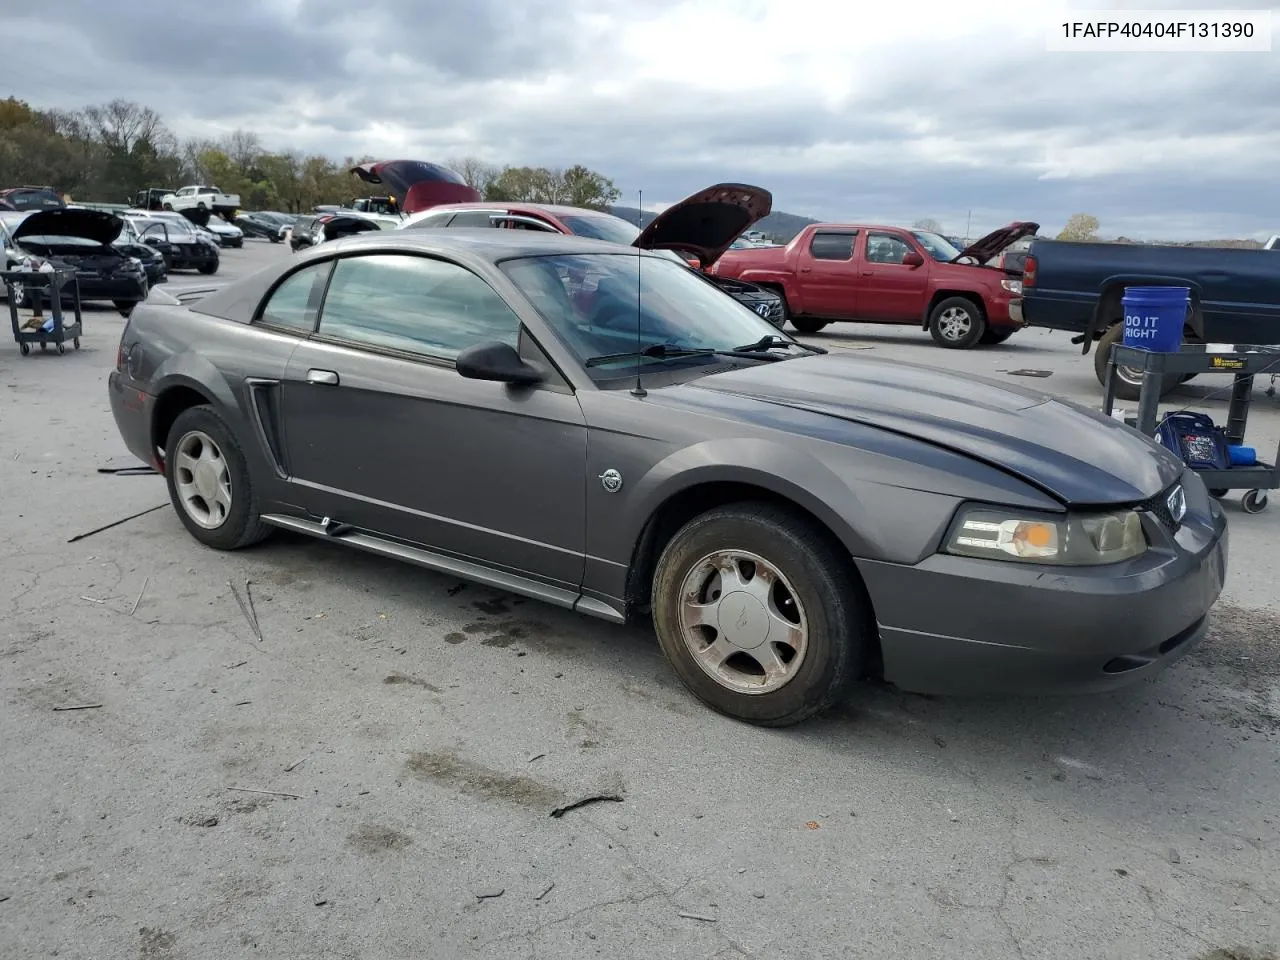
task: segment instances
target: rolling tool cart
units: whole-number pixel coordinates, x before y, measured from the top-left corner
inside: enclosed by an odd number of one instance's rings
[[[1108,366],[1102,413],[1112,416],[1118,366],[1143,373],[1136,421],[1130,424],[1144,434],[1154,437],[1165,422],[1176,416],[1199,416],[1180,413],[1157,416],[1162,383],[1166,374],[1232,374],[1234,378],[1225,429],[1206,425],[1202,431],[1208,441],[1218,429],[1225,435],[1227,450],[1242,449],[1255,375],[1280,372],[1280,348],[1264,346],[1236,345],[1233,352],[1213,353],[1183,348],[1176,352],[1159,352],[1118,344],[1113,347]],[[1280,452],[1271,464],[1256,462],[1233,466],[1228,455],[1224,467],[1207,467],[1189,463],[1215,497],[1223,497],[1229,490],[1244,489],[1241,507],[1248,513],[1258,513],[1267,507],[1268,491],[1280,488]],[[1186,450],[1175,450],[1187,461]]]
[[[82,317],[78,283],[74,269],[55,270],[51,271],[14,270],[0,272],[0,278],[5,284],[13,334],[23,356],[29,355],[33,344],[39,344],[43,351],[51,344],[55,345],[59,354],[65,353],[65,343],[70,339],[75,349],[79,350],[82,331]],[[48,318],[30,317],[24,325],[19,314],[19,300],[29,297],[36,306],[44,296],[49,296],[50,312]],[[68,324],[64,317],[62,301],[64,290],[68,286],[75,320]],[[41,321],[33,325],[32,320]]]

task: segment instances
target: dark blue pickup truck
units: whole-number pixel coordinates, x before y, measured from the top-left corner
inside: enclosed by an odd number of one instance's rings
[[[1185,331],[1186,343],[1280,344],[1280,259],[1275,252],[1258,249],[1211,248],[1117,243],[1087,243],[1035,239],[1024,266],[1022,312],[1028,325],[1071,331],[1085,354],[1096,341],[1094,365],[1100,383],[1104,382],[1111,348],[1123,335],[1122,293],[1127,285],[1175,285],[1191,287],[1192,305]],[[1116,395],[1124,399],[1138,399],[1141,375],[1123,368],[1119,372]],[[1172,375],[1162,386],[1165,392],[1189,377]]]

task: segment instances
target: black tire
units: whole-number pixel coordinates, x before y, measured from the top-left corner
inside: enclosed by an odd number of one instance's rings
[[[173,207],[171,203],[164,203],[162,208],[166,211],[173,211]]]
[[[1118,323],[1111,326],[1094,345],[1094,361],[1095,375],[1105,390],[1108,362],[1113,346],[1123,339],[1123,323]],[[1114,394],[1116,398],[1131,401],[1139,401],[1141,390],[1141,374],[1118,367]],[[1164,375],[1161,388],[1161,396],[1167,393],[1182,381],[1182,374],[1173,373]]]
[[[979,343],[983,345],[996,345],[1005,342],[1012,336],[1015,330],[988,328],[981,336]]]
[[[202,274],[209,275],[215,274],[219,267],[219,262],[213,261],[215,262],[203,264],[198,268],[198,272]]]
[[[1210,495],[1216,499],[1221,499],[1227,496],[1230,490],[1226,488],[1212,488],[1208,491]]]
[[[271,243],[278,243],[282,242],[282,238],[277,235],[273,235],[268,238]]]
[[[683,683],[696,696],[718,712],[754,725],[780,727],[798,723],[833,706],[866,668],[872,643],[871,616],[864,588],[849,564],[848,557],[830,543],[825,531],[787,509],[764,503],[739,503],[713,509],[691,520],[669,541],[657,564],[652,591],[653,619],[660,646]],[[755,694],[735,691],[702,668],[682,636],[680,600],[685,579],[697,569],[703,559],[719,550],[747,551],[769,562],[789,581],[808,625],[807,649],[794,677],[772,692]]]
[[[821,320],[816,318],[805,316],[791,316],[789,319],[794,329],[801,333],[812,334],[819,332],[827,326],[829,321]]]
[[[1268,496],[1266,491],[1258,489],[1251,489],[1244,493],[1241,500],[1241,506],[1244,511],[1249,514],[1255,514],[1265,510],[1268,504]]]
[[[125,317],[129,317],[136,306],[136,302],[132,301],[118,300],[114,300],[113,305],[120,314]]]
[[[933,339],[938,345],[952,349],[969,349],[975,347],[981,340],[987,329],[985,314],[980,304],[966,297],[949,297],[939,302],[930,313],[928,328]]]
[[[29,343],[23,342],[19,345],[21,356],[27,356],[30,354],[31,350]]]
[[[65,345],[62,343],[58,343],[56,346],[57,353],[60,355],[65,355]]]
[[[261,522],[258,501],[242,448],[228,425],[211,405],[198,405],[183,411],[175,420],[166,439],[165,477],[172,505],[179,518],[190,534],[200,543],[219,550],[237,550],[262,541],[272,533],[272,528]],[[231,483],[231,506],[224,521],[214,529],[203,527],[192,518],[183,504],[177,488],[176,453],[183,439],[194,431],[203,432],[217,445],[226,461]]]

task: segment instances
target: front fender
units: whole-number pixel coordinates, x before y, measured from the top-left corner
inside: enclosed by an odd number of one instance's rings
[[[863,508],[856,491],[821,460],[797,447],[766,439],[735,438],[710,440],[685,447],[657,462],[637,481],[623,517],[619,518],[616,543],[624,555],[629,555],[651,517],[670,499],[701,484],[730,482],[750,484],[797,503],[829,528],[852,554],[862,556],[879,553],[873,545],[884,541],[874,516]],[[846,517],[858,517],[856,528]]]
[[[763,286],[779,288],[786,302],[787,308],[790,313],[797,314],[803,313],[803,302],[797,286],[791,277],[772,271],[758,269],[754,270],[749,270],[743,272],[737,279]]]

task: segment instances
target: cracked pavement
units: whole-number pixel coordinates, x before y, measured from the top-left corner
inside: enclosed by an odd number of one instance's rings
[[[19,357],[15,344],[0,343],[0,476],[5,490],[0,589],[0,955],[155,960],[238,958],[840,958],[914,956],[1001,958],[1268,956],[1280,943],[1280,618],[1271,548],[1280,532],[1280,506],[1250,517],[1229,500],[1232,548],[1226,591],[1207,644],[1157,679],[1127,691],[1089,698],[936,700],[865,685],[835,714],[790,731],[757,730],[714,715],[683,692],[646,629],[621,628],[324,543],[284,535],[237,555],[199,548],[167,507],[72,544],[72,536],[167,501],[161,478],[96,473],[123,453],[106,402],[105,381],[123,322],[115,313],[90,311],[82,352]],[[1054,371],[1033,385],[1087,403],[1099,402],[1091,365],[1059,334],[1025,331],[999,349],[943,354],[918,331],[846,326],[811,341],[985,373],[1031,367]],[[1280,407],[1259,387],[1249,439],[1269,451],[1280,437]],[[222,280],[288,252],[257,242],[224,253]],[[560,802],[617,790],[625,799],[548,815]],[[232,592],[247,581],[263,639],[256,639]],[[1177,393],[1188,404],[1227,384],[1192,382]]]

